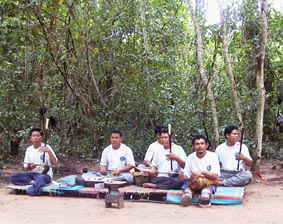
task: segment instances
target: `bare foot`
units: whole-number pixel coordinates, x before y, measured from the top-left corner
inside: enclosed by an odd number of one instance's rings
[[[217,185],[223,186],[224,185],[223,181],[217,181]]]
[[[156,184],[150,183],[144,183],[142,186],[145,188],[156,188]]]
[[[35,182],[35,180],[31,180],[29,184],[29,185],[33,185]]]

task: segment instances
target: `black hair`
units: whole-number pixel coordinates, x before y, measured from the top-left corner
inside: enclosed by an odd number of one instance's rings
[[[160,126],[156,126],[155,131],[154,129],[155,135],[161,134],[161,132],[167,131],[168,133],[167,129],[168,128],[162,125],[158,125]]]
[[[123,136],[122,132],[118,130],[112,130],[110,134],[110,135],[115,134],[119,134],[121,138]]]
[[[42,129],[40,128],[32,128],[29,133],[29,136],[31,136],[33,132],[39,132],[42,137],[44,134]]]
[[[165,133],[169,135],[168,129],[167,128],[165,129],[160,130],[159,134],[162,135],[160,134]],[[171,136],[173,136],[173,133],[171,133]]]
[[[206,144],[208,144],[208,140],[205,136],[201,135],[194,135],[192,139],[192,145],[194,145],[196,140],[204,139],[202,140],[204,140]]]
[[[224,135],[225,139],[227,134],[228,135],[231,134],[233,130],[238,130],[239,129],[238,126],[234,125],[231,125],[227,126],[224,130]]]

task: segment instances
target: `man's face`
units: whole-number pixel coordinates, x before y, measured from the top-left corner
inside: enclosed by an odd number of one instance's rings
[[[169,134],[167,133],[161,133],[160,136],[160,140],[161,144],[165,147],[163,148],[167,148],[165,149],[169,148]]]
[[[193,147],[196,153],[197,157],[201,158],[205,156],[207,148],[208,148],[208,143],[206,143],[204,139],[196,139],[194,142]]]
[[[156,136],[157,141],[161,144],[162,144],[161,138],[161,134],[159,133],[157,133]]]
[[[37,131],[33,131],[30,138],[32,144],[36,145],[41,143],[42,141],[42,134],[41,136],[40,132]]]
[[[110,137],[110,142],[112,146],[113,149],[118,149],[120,146],[122,142],[122,136],[121,138],[120,134],[116,133],[112,133]]]
[[[227,141],[232,144],[236,143],[239,139],[239,131],[236,129],[234,129],[231,133],[226,135]]]

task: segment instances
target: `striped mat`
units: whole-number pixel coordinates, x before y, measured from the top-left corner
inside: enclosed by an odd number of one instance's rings
[[[75,185],[74,178],[77,176],[71,175],[59,179],[46,186],[42,190],[46,195],[61,196],[91,197],[100,198],[104,198],[109,189],[106,188],[101,188],[101,184],[99,188],[91,187],[86,187],[79,185]],[[153,201],[166,202],[170,203],[179,204],[181,200],[182,192],[181,190],[164,190],[145,188],[139,186],[133,185],[130,185],[119,188],[119,191],[123,193],[126,200],[145,201]],[[215,194],[212,195],[211,202],[213,204],[227,205],[231,205],[242,204],[245,192],[245,187],[226,187],[218,186]],[[13,190],[17,193],[21,193],[25,194],[26,190],[30,185],[21,186],[15,185],[8,185],[7,188]],[[197,204],[198,200],[198,197],[193,197],[192,202]]]

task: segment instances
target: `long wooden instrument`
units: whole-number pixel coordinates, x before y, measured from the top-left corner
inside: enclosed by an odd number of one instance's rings
[[[171,124],[168,124],[168,128],[169,142],[169,152],[172,153],[172,141],[171,128]],[[173,170],[173,162],[174,161],[170,160],[171,169],[171,173]]]
[[[241,131],[241,132],[240,147],[239,154],[240,156],[242,149],[243,140],[244,134],[244,127]],[[241,160],[238,160],[237,169],[239,172],[240,161]]]
[[[47,145],[47,133],[49,125],[49,123],[50,119],[48,118],[46,118],[45,123],[45,128],[44,126],[45,130],[44,132],[45,134],[45,140],[44,138],[45,142],[45,146],[44,144],[45,148]],[[46,155],[44,151],[43,157],[42,161],[43,159],[43,163],[44,165],[46,161],[45,160],[45,156],[46,158],[45,154]]]

